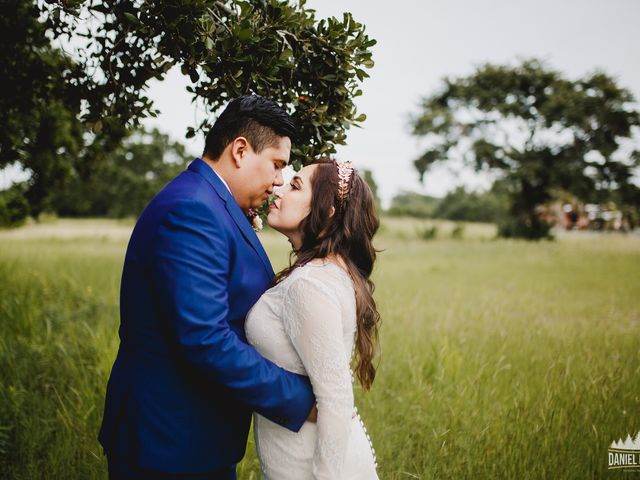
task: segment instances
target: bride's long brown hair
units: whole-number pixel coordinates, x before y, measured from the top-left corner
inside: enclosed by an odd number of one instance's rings
[[[302,244],[300,248],[291,252],[289,266],[279,273],[274,280],[275,285],[288,276],[294,269],[316,258],[324,258],[330,256],[339,256],[344,262],[353,283],[355,292],[357,324],[356,333],[356,375],[365,392],[370,389],[376,374],[374,359],[378,350],[378,329],[381,321],[373,295],[375,286],[370,278],[377,253],[371,241],[379,226],[379,220],[376,211],[372,192],[360,175],[354,170],[349,181],[349,194],[341,205],[338,196],[338,188],[339,176],[336,162],[329,158],[320,158],[313,162],[317,167],[310,178],[312,189],[310,212],[302,221],[300,227]],[[331,215],[332,206],[336,211]]]

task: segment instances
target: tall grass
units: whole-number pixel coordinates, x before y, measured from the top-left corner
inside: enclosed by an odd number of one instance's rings
[[[98,425],[101,419],[105,384],[117,346],[118,286],[122,261],[123,245],[108,242],[80,240],[1,241],[0,264],[0,422],[2,434],[0,438],[0,468],[3,478],[29,479],[36,478],[105,478],[103,460],[96,438]]]
[[[640,429],[640,336],[639,249],[622,240],[530,244],[510,241],[405,243],[401,250],[390,244],[377,272],[378,296],[384,320],[383,353],[378,382],[366,403],[367,420],[380,451],[385,478],[536,478],[601,478],[606,474],[607,448],[611,441]]]
[[[376,297],[383,317],[381,358],[378,376],[370,394],[356,393],[356,401],[378,455],[381,478],[568,479],[602,478],[607,476],[607,448],[612,441],[640,430],[640,239],[629,237],[564,237],[555,242],[531,243],[486,239],[482,234],[471,240],[418,240],[415,224],[394,220],[377,241],[382,249],[375,273]],[[55,239],[13,236],[0,240],[0,478],[106,478],[106,465],[96,438],[102,413],[106,380],[117,349],[119,280],[126,241],[116,237]],[[288,244],[271,231],[262,236],[277,269],[286,264]],[[260,478],[251,436],[247,455],[238,470],[240,479]]]

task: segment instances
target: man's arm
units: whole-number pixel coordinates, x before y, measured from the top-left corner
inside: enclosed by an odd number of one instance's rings
[[[298,431],[315,403],[308,378],[285,370],[261,356],[254,348],[244,342],[233,332],[228,323],[228,298],[229,242],[228,234],[215,220],[211,211],[202,204],[194,201],[181,201],[164,219],[153,241],[150,256],[152,275],[168,326],[185,360],[207,378],[230,389],[235,397],[262,415],[293,431]]]

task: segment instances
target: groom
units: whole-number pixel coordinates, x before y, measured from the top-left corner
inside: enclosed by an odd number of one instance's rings
[[[234,479],[236,464],[244,455],[252,410],[293,431],[298,431],[307,418],[313,418],[314,399],[308,378],[284,370],[262,357],[245,341],[244,322],[247,312],[267,288],[274,275],[269,261],[244,212],[265,202],[275,186],[283,185],[282,170],[288,163],[294,130],[290,116],[274,102],[251,94],[231,101],[207,135],[203,158],[195,160],[150,202],[135,226],[127,250],[121,283],[121,303],[120,347],[108,383],[103,421],[99,438],[107,456],[110,479]]]

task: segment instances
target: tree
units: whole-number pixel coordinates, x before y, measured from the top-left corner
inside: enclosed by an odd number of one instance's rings
[[[137,217],[155,194],[184,169],[192,158],[181,143],[171,141],[167,135],[160,133],[156,128],[149,132],[141,130],[135,132],[101,162],[96,165],[96,169],[88,180],[74,178],[67,189],[53,196],[52,203],[55,211],[64,216],[80,216]]]
[[[373,195],[374,203],[375,207],[379,213],[381,210],[381,202],[378,193],[378,187],[376,182],[370,169],[364,169],[362,172],[362,176],[365,181],[369,187]]]
[[[393,197],[388,213],[395,216],[410,216],[420,218],[434,218],[458,221],[487,222],[497,223],[505,216],[505,196],[499,190],[500,185],[497,181],[493,188],[489,191],[481,193],[473,192],[467,192],[465,188],[461,186],[456,188],[441,198],[433,197],[413,192],[403,192]]]
[[[2,192],[0,196],[0,228],[21,226],[30,212],[29,205],[25,197],[24,184],[17,184]]]
[[[174,65],[192,80],[189,90],[211,115],[186,130],[187,137],[208,129],[215,113],[231,98],[251,92],[271,97],[286,107],[299,125],[299,134],[292,152],[292,164],[298,168],[317,155],[334,153],[336,144],[344,144],[348,127],[366,119],[355,110],[354,97],[362,94],[359,85],[368,75],[364,69],[373,67],[370,48],[376,43],[365,34],[365,28],[347,13],[340,19],[316,20],[314,10],[306,8],[303,0],[294,5],[282,0],[221,1],[189,0],[183,2],[119,0],[52,0],[43,1],[9,0],[3,8],[0,73],[9,89],[2,91],[0,102],[3,119],[0,125],[0,168],[18,163],[33,173],[27,192],[34,214],[47,207],[47,194],[57,182],[62,187],[73,176],[88,178],[93,170],[144,118],[158,114],[145,92],[151,79],[161,80]]]
[[[635,140],[632,130],[640,125],[640,115],[633,107],[633,97],[629,91],[617,85],[612,78],[600,72],[572,81],[545,67],[537,60],[529,60],[516,67],[485,64],[468,77],[445,80],[441,91],[422,101],[421,112],[412,120],[413,134],[426,137],[429,147],[414,163],[421,179],[431,165],[448,159],[459,151],[463,151],[463,161],[477,169],[496,172],[509,196],[509,220],[499,226],[500,235],[535,239],[548,236],[550,226],[538,217],[537,209],[551,198],[553,189],[570,192],[585,201],[613,200],[623,205],[640,206],[639,188],[632,182],[633,172],[640,162],[640,152],[625,153],[620,147],[624,140]]]
[[[439,203],[440,199],[436,197],[428,196],[413,192],[401,192],[393,197],[390,207],[387,212],[391,216],[410,216],[418,218],[432,218],[433,214]]]
[[[460,186],[445,195],[438,203],[433,212],[433,217],[458,221],[466,221],[498,223],[504,218],[504,202],[500,195],[496,193],[495,189],[490,191],[481,193],[473,192],[467,192],[465,188]]]
[[[47,207],[45,199],[47,192],[62,189],[73,168],[74,159],[79,157],[83,142],[83,128],[78,117],[80,113],[80,102],[75,96],[75,87],[65,82],[64,75],[71,75],[76,67],[75,63],[58,50],[52,48],[47,35],[47,25],[37,20],[41,12],[35,4],[19,0],[9,0],[3,7],[3,14],[0,18],[0,27],[3,33],[0,37],[0,76],[4,79],[0,99],[0,168],[17,163],[32,174],[29,185],[20,186],[0,193],[0,202],[16,202],[16,195],[22,195],[35,215]],[[28,210],[20,209],[25,215]]]

